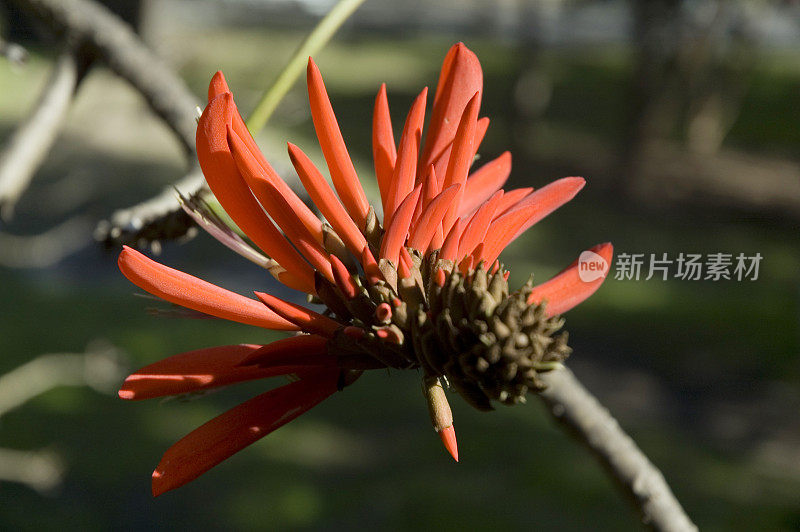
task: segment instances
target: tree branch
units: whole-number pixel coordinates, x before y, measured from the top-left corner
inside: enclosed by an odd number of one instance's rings
[[[148,242],[181,238],[188,234],[192,228],[196,227],[195,222],[181,208],[176,196],[176,189],[186,196],[194,196],[206,190],[203,176],[199,166],[194,165],[191,171],[177,182],[164,188],[159,194],[140,203],[113,213],[109,220],[103,220],[97,226],[94,233],[94,238],[108,247],[115,247],[125,244],[136,245],[141,240]]]
[[[117,348],[101,340],[91,342],[83,354],[64,353],[44,354],[0,376],[0,416],[22,405],[33,398],[59,386],[89,386],[100,392],[107,393],[113,392],[126,371],[120,361],[120,353]]]
[[[188,89],[182,79],[178,76],[140,40],[131,27],[103,6],[91,0],[13,0],[57,33],[68,33],[84,43],[117,74],[126,80],[143,95],[148,104],[176,135],[185,151],[190,168],[185,177],[174,185],[187,195],[193,195],[204,190],[204,183],[196,166],[195,148],[196,110],[200,102]],[[95,230],[95,238],[109,246],[161,239],[179,238],[185,235],[194,224],[181,209],[170,186],[157,196],[136,205],[113,213],[110,220],[101,222]]]
[[[553,418],[566,428],[579,440],[593,452],[634,503],[641,514],[645,524],[659,531],[690,531],[698,529],[687,515],[667,484],[661,472],[654,466],[606,409],[598,401],[577,379],[569,369],[563,368],[540,375],[548,388],[540,394]]]
[[[62,126],[76,89],[87,69],[89,63],[81,52],[68,44],[57,59],[47,83],[31,113],[19,126],[0,155],[0,215],[7,220],[12,215],[15,204],[28,186],[34,174],[47,155]]]
[[[91,0],[13,0],[20,6],[35,16],[58,34],[69,34],[91,48],[117,74],[126,80],[141,93],[154,112],[174,131],[190,158],[194,160],[195,129],[195,109],[199,102],[180,78],[140,40],[131,27],[103,6]]]

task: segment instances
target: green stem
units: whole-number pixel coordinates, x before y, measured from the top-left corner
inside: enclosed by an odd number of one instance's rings
[[[245,123],[253,136],[262,130],[278,105],[304,71],[309,56],[313,55],[320,51],[340,27],[365,0],[340,0],[332,9],[317,25],[300,45],[274,83],[263,95],[257,106]]]

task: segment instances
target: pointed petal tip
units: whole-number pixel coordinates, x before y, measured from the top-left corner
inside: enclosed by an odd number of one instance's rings
[[[131,400],[135,399],[135,393],[131,390],[125,389],[123,386],[118,392],[118,397],[124,400]]]
[[[157,497],[168,491],[172,488],[166,485],[163,473],[159,469],[155,469],[152,474],[151,485],[151,490],[153,497]]]
[[[439,432],[439,435],[445,447],[450,454],[456,462],[459,462],[459,457],[456,436],[454,426],[450,425]]]
[[[209,102],[219,95],[231,92],[226,80],[222,72],[218,70],[213,76],[209,84],[207,96]]]

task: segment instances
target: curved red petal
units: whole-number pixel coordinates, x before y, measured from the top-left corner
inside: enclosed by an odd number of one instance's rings
[[[453,140],[461,116],[469,100],[482,89],[483,77],[480,63],[476,55],[462,43],[457,43],[449,51],[444,61],[437,86],[429,127],[421,157],[421,168],[426,169],[437,160],[441,160],[442,154]],[[444,168],[436,164],[437,175],[444,176]]]
[[[373,116],[373,127],[372,136],[373,156],[376,175],[383,206],[385,208],[397,155],[386,91],[385,82],[380,88],[375,101]]]
[[[277,261],[297,283],[291,287],[310,293],[314,293],[313,271],[264,213],[239,172],[228,145],[228,126],[232,124],[233,117],[237,112],[230,93],[224,93],[212,100],[206,108],[198,123],[197,136],[198,159],[209,186],[221,205],[245,234],[269,256]]]
[[[207,314],[229,320],[270,329],[283,330],[298,330],[297,326],[265,307],[257,301],[226,290],[205,281],[155,262],[132,248],[125,246],[118,259],[118,264],[121,271],[128,279],[142,289],[169,302]]]
[[[361,230],[365,226],[369,205],[342,136],[323,81],[320,72],[310,57],[307,69],[307,84],[312,118],[321,149],[326,160],[334,186],[347,212]]]
[[[459,213],[461,217],[475,210],[505,184],[510,174],[511,168],[511,152],[505,152],[496,158],[488,162],[472,173],[467,180]]]
[[[465,184],[474,156],[473,143],[480,100],[480,93],[478,92],[469,101],[462,115],[453,143],[442,189],[446,189],[454,184]],[[447,233],[457,217],[464,189],[459,189],[443,220],[443,230]]]
[[[301,254],[305,258],[324,276],[329,280],[334,281],[327,253],[302,222],[284,196],[273,183],[277,181],[283,181],[276,177],[272,179],[268,178],[241,138],[228,126],[229,145],[238,169],[253,193],[264,208],[280,227],[288,238]]]
[[[421,191],[422,185],[418,184],[407,196],[400,204],[388,227],[383,238],[380,253],[380,258],[389,260],[393,264],[397,265],[400,251],[407,239],[412,217]]]
[[[304,331],[324,336],[328,338],[332,337],[337,330],[344,326],[342,324],[332,319],[299,305],[285,301],[272,295],[260,292],[255,292],[255,294],[261,302],[282,317],[298,326]]]
[[[307,155],[294,144],[288,142],[288,150],[290,158],[302,182],[315,204],[335,230],[348,248],[354,255],[359,256],[367,242],[360,230],[335,195],[325,179]]]
[[[564,313],[578,305],[594,293],[604,281],[610,269],[613,255],[613,247],[611,243],[604,243],[587,250],[581,257],[560,273],[546,282],[534,287],[528,299],[529,305],[543,301],[547,301],[546,310],[548,315],[555,315]],[[605,269],[600,277],[590,272],[588,277],[583,274],[587,281],[581,279],[581,267],[592,261],[596,261],[605,264]],[[590,255],[584,259],[585,253],[594,253],[597,257]]]
[[[436,196],[423,210],[408,241],[408,246],[423,253],[427,251],[436,230],[441,224],[443,218],[448,208],[461,188],[462,184],[454,184]]]
[[[384,227],[390,227],[392,219],[401,202],[405,199],[415,186],[419,149],[425,113],[427,94],[427,86],[417,97],[411,107],[407,116],[400,141],[397,158],[391,179],[384,217]]]
[[[288,374],[304,368],[293,367],[287,361],[280,367],[275,363],[269,368],[254,366],[245,367],[241,365],[244,360],[261,351],[263,346],[242,344],[216,347],[191,351],[175,355],[144,367],[127,377],[118,393],[120,398],[128,400],[139,400],[201,391],[240,382]]]
[[[498,190],[490,199],[479,208],[466,224],[459,242],[458,257],[462,257],[472,253],[476,246],[483,241],[488,231],[489,226],[502,199],[504,194],[502,190]]]
[[[262,394],[230,410],[206,423],[177,442],[164,454],[152,476],[152,491],[155,496],[184,485],[229,457],[304,413],[336,391],[340,369],[334,368],[329,370],[320,370],[307,374],[298,381]]]

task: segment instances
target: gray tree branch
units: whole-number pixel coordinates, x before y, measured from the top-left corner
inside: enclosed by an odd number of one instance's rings
[[[82,43],[87,45],[117,74],[126,80],[141,93],[154,111],[175,133],[190,157],[194,160],[195,129],[195,109],[200,102],[191,92],[180,77],[171,69],[142,42],[130,26],[103,6],[91,0],[12,0],[58,34],[69,34]]]
[[[175,184],[187,196],[195,195],[205,187],[196,166],[195,147],[195,110],[200,102],[190,91],[181,78],[148,48],[139,38],[130,26],[104,7],[92,0],[13,0],[57,33],[69,33],[88,46],[115,72],[141,93],[151,108],[170,128],[176,135],[186,152],[189,169],[186,175]],[[181,209],[170,186],[157,196],[133,206],[113,213],[109,220],[101,222],[95,230],[95,238],[109,246],[185,236],[194,223]]]
[[[541,375],[542,380],[547,384],[547,389],[540,394],[553,418],[572,433],[578,440],[591,450],[634,503],[646,525],[658,531],[693,531],[698,529],[687,515],[667,484],[662,473],[649,460],[606,409],[598,401],[577,379],[569,369],[562,368]]]
[[[58,57],[45,87],[31,113],[19,126],[6,145],[0,156],[0,216],[7,219],[12,215],[15,204],[28,186],[37,169],[46,157],[62,126],[74,94],[81,79],[86,70],[86,62],[79,51],[68,44]]]

